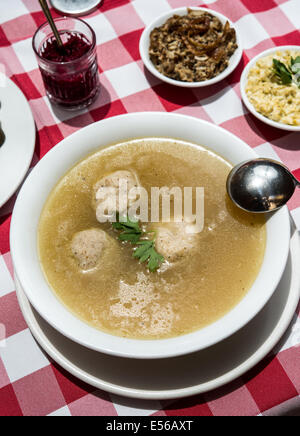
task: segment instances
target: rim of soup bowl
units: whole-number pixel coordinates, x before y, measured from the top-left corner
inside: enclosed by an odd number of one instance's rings
[[[283,274],[288,257],[290,240],[290,216],[286,206],[267,218],[267,241],[264,261],[255,282],[245,297],[233,309],[220,319],[206,327],[191,333],[169,339],[147,340],[130,339],[111,335],[92,327],[73,314],[54,294],[43,273],[38,254],[37,232],[40,216],[45,203],[51,191],[64,174],[79,161],[91,153],[105,146],[136,138],[153,138],[164,137],[201,144],[222,156],[234,165],[246,160],[256,158],[257,154],[239,138],[227,131],[206,121],[184,115],[156,112],[146,112],[129,114],[113,117],[85,127],[62,141],[46,154],[28,176],[16,200],[11,223],[10,239],[12,260],[17,275],[28,299],[37,312],[53,327],[62,334],[77,343],[93,350],[120,357],[143,359],[153,359],[168,358],[191,353],[210,347],[237,332],[259,313],[272,296]]]

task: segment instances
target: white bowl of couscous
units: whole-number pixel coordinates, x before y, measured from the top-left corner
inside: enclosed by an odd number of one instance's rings
[[[274,127],[289,131],[300,132],[300,46],[280,46],[265,51],[260,54],[250,61],[244,70],[241,79],[241,93],[243,101],[249,111],[260,120]],[[276,66],[274,66],[273,58],[275,60]]]

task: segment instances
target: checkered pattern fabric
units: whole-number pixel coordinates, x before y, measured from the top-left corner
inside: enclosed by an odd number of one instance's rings
[[[77,130],[93,122],[124,113],[140,111],[165,111],[186,114],[210,121],[232,132],[256,149],[259,154],[282,160],[300,179],[300,157],[299,134],[286,132],[269,127],[249,114],[242,104],[239,88],[240,75],[248,61],[263,50],[276,46],[289,44],[300,45],[300,5],[298,0],[104,0],[101,7],[85,19],[95,29],[97,36],[100,77],[102,85],[101,95],[93,106],[77,115],[54,111],[48,102],[31,45],[32,35],[44,19],[37,0],[9,0],[5,6],[0,6],[0,67],[21,89],[29,101],[36,123],[38,135],[32,167],[57,143]],[[178,415],[216,416],[227,415],[277,415],[284,411],[300,409],[300,334],[299,309],[296,315],[292,342],[289,337],[283,346],[242,378],[227,386],[211,393],[167,404],[158,402],[142,402],[123,399],[98,391],[75,379],[49,360],[37,345],[27,327],[17,303],[10,255],[9,232],[11,213],[14,202],[14,197],[0,210],[0,415],[61,415]],[[205,6],[227,15],[237,26],[241,33],[245,50],[243,60],[235,72],[221,83],[206,89],[190,90],[170,87],[154,78],[144,69],[138,50],[139,38],[145,26],[156,16],[173,8],[183,6]],[[300,190],[288,205],[300,230]]]

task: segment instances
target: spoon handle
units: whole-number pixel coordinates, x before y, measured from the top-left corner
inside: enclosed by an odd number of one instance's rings
[[[50,25],[56,39],[59,48],[63,49],[63,43],[61,39],[60,35],[57,28],[55,24],[52,16],[47,3],[47,0],[39,0],[39,2],[46,18]]]

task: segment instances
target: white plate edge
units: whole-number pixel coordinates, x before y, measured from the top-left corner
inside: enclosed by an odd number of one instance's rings
[[[36,129],[35,120],[29,103],[22,90],[7,76],[4,73],[0,72],[0,80],[4,79],[4,80],[9,82],[9,85],[13,88],[15,88],[16,94],[20,94],[19,95],[24,101],[26,107],[27,105],[28,112],[28,116],[30,119],[30,124],[29,128],[33,131],[31,132],[32,138],[32,143],[30,155],[26,161],[22,175],[18,180],[9,191],[9,193],[4,198],[4,200],[0,200],[0,208],[5,205],[16,192],[24,180],[30,167],[33,157],[35,149],[36,141]]]
[[[120,386],[105,382],[88,375],[83,371],[71,362],[67,361],[61,353],[57,351],[47,339],[44,334],[36,331],[36,325],[39,331],[38,323],[28,314],[25,306],[29,303],[25,295],[20,289],[21,285],[17,281],[17,277],[15,277],[18,300],[24,317],[32,334],[36,340],[52,359],[73,376],[98,389],[104,390],[109,393],[126,397],[144,400],[163,400],[178,399],[192,396],[198,394],[202,394],[221,387],[242,376],[256,365],[267,356],[276,345],[284,334],[291,322],[294,316],[299,302],[300,294],[300,272],[298,278],[298,292],[290,293],[285,308],[277,325],[268,339],[253,355],[242,364],[228,373],[212,381],[191,387],[165,391],[147,391],[136,389],[120,387]],[[297,257],[300,265],[300,241],[299,234],[296,230],[293,223],[294,232],[291,241],[291,254]]]

